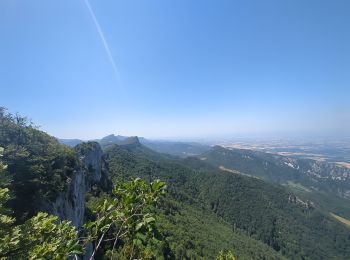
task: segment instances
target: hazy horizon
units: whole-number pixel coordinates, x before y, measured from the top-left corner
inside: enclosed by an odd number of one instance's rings
[[[110,135],[128,137],[133,137],[144,138],[148,140],[161,141],[188,142],[208,143],[212,144],[216,144],[222,142],[254,142],[277,141],[288,141],[309,142],[346,141],[346,142],[350,141],[350,136],[346,135],[316,135],[311,133],[307,134],[298,133],[262,133],[248,134],[244,133],[238,134],[211,135],[201,136],[196,135],[192,136],[164,136],[160,137],[154,136],[130,135],[125,134],[121,133],[109,133],[91,138],[80,138],[79,136],[75,137],[67,138],[61,138],[59,135],[54,137],[64,140],[72,140],[77,139],[85,141],[99,140]]]
[[[112,133],[130,136],[136,135],[154,139],[189,139],[250,137],[291,137],[296,136],[333,138],[350,137],[350,30],[349,1],[230,1],[226,0],[218,1],[102,1],[90,0],[49,2],[42,0],[27,2],[16,0],[0,2],[0,105],[30,118],[46,132],[60,138],[97,139]]]

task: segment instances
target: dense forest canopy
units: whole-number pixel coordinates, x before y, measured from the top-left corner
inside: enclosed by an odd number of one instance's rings
[[[346,259],[350,254],[350,229],[325,212],[318,204],[305,201],[289,189],[276,183],[270,183],[258,178],[218,169],[214,164],[195,157],[182,158],[158,153],[145,146],[135,137],[116,144],[110,143],[102,150],[97,142],[82,143],[73,148],[60,144],[57,139],[41,131],[25,118],[7,113],[2,107],[0,111],[0,167],[1,172],[0,209],[1,218],[0,225],[0,256],[9,259],[58,259],[87,254],[98,259],[122,259],[132,257],[140,259],[241,259]],[[40,211],[42,202],[55,202],[63,194],[71,192],[72,183],[78,173],[82,173],[86,203],[82,226],[73,226],[71,222]],[[88,156],[90,161],[103,164],[100,168],[109,180],[101,179],[86,186],[87,180],[96,169],[91,165],[83,166],[84,156]],[[95,160],[93,150],[102,152],[102,161]],[[67,196],[74,207],[74,195]],[[114,185],[102,185],[102,181]],[[276,165],[274,175],[279,170]]]
[[[200,159],[190,158],[183,160],[159,155],[156,159],[153,152],[139,144],[109,147],[106,151],[106,159],[109,163],[111,171],[111,176],[140,176],[146,179],[155,178],[160,178],[166,181],[169,187],[168,205],[170,208],[166,212],[178,211],[181,216],[190,214],[202,214],[206,212],[213,213],[217,219],[221,219],[230,224],[232,230],[243,233],[252,239],[263,242],[275,251],[288,258],[322,259],[327,258],[341,258],[349,254],[349,230],[315,207],[294,203],[292,192],[277,184],[270,184],[258,179],[241,175],[218,170]],[[186,240],[205,244],[203,238]],[[167,214],[164,219],[176,218],[177,214]],[[201,209],[202,213],[194,213],[193,209]],[[187,241],[178,234],[180,241]],[[174,248],[179,244],[175,241]],[[244,236],[240,236],[242,241]]]

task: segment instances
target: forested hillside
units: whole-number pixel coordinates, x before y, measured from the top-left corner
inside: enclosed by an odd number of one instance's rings
[[[17,115],[6,114],[5,110],[0,108],[0,147],[4,147],[3,161],[7,166],[8,180],[5,186],[10,189],[14,196],[9,204],[14,211],[14,215],[19,223],[32,216],[37,212],[42,201],[51,200],[59,193],[65,189],[67,180],[71,177],[75,169],[78,165],[78,161],[73,149],[60,145],[56,139],[39,130],[25,118]]]
[[[221,170],[215,165],[197,157],[181,158],[156,152],[141,144],[137,137],[123,139],[118,144],[110,143],[102,150],[97,142],[82,143],[73,148],[61,144],[54,138],[36,128],[23,117],[8,114],[2,108],[0,116],[1,177],[0,198],[1,230],[0,257],[7,259],[63,259],[74,256],[92,256],[96,259],[128,259],[133,257],[140,259],[215,259],[217,254],[231,256],[231,250],[238,259],[346,259],[350,254],[350,229],[327,213],[316,203],[303,200],[288,189],[276,183],[269,183],[259,178],[247,176],[236,171]],[[71,222],[57,222],[68,218]],[[41,210],[58,216],[51,216]]]
[[[106,257],[114,259],[126,259],[133,258],[152,259],[168,255],[167,245],[163,244],[154,225],[155,219],[154,211],[160,198],[164,193],[165,183],[158,180],[147,183],[139,178],[125,182],[119,182],[112,187],[105,173],[109,169],[104,161],[100,145],[95,142],[81,143],[73,149],[58,143],[56,139],[37,129],[25,118],[7,113],[2,107],[0,113],[0,259],[75,259],[85,257],[85,259],[102,259]],[[99,201],[86,209],[85,199],[89,196]]]
[[[350,169],[331,163],[306,159],[297,159],[279,155],[257,151],[241,149],[227,149],[220,146],[214,146],[208,151],[198,156],[202,160],[207,162],[215,167],[233,171],[237,171],[243,174],[248,174],[272,182],[276,182],[282,184],[286,184],[290,182],[298,183],[311,190],[332,193],[341,197],[350,198]]]
[[[281,184],[305,200],[309,200],[323,210],[325,214],[337,214],[350,220],[350,205],[349,201],[350,183],[350,170],[332,163],[323,162],[307,159],[297,159],[279,155],[257,151],[241,149],[228,149],[218,146],[214,146],[208,151],[198,156],[199,159],[212,167],[212,169],[220,169],[224,171],[238,174],[251,176],[262,179],[268,182]]]
[[[188,209],[200,209],[204,212],[213,214],[216,218],[221,219],[231,226],[232,231],[237,229],[252,239],[258,240],[288,258],[303,259],[342,259],[350,254],[350,230],[323,213],[315,206],[306,203],[301,203],[295,199],[294,195],[281,186],[270,184],[258,179],[218,170],[213,170],[213,167],[198,159],[193,158],[183,160],[167,158],[161,155],[155,161],[154,152],[150,153],[148,149],[139,145],[113,146],[105,150],[106,159],[109,163],[113,178],[136,176],[141,176],[146,179],[161,178],[168,183],[169,201],[175,201],[176,208],[185,216],[191,214]],[[186,233],[179,241],[186,241]],[[166,218],[171,219],[174,215],[168,214]],[[173,230],[179,230],[175,224],[175,220]],[[202,226],[207,227],[205,220]],[[177,246],[177,242],[170,246]],[[182,237],[181,233],[177,236]]]

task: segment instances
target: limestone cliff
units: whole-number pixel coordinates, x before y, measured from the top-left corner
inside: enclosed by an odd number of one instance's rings
[[[86,192],[88,192],[93,184],[103,182],[104,186],[106,184],[107,180],[105,168],[106,166],[103,157],[103,153],[99,144],[95,142],[90,142],[86,143],[82,143],[75,147],[79,162],[72,176],[67,182],[67,186],[65,190],[57,196],[55,200],[49,202],[45,202],[41,208],[48,213],[58,216],[61,220],[65,219],[71,221],[73,225],[79,229],[83,225],[85,209],[85,198]]]

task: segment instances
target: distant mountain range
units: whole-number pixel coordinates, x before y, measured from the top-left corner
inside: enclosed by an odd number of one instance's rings
[[[62,139],[58,138],[58,141],[62,144],[72,147],[76,146],[78,144],[88,141],[95,141],[99,143],[100,143],[101,146],[106,146],[110,144],[117,144],[122,141],[130,137],[126,136],[124,136],[111,134],[100,139],[85,140],[79,139]]]
[[[114,144],[121,145],[135,143],[141,144],[157,152],[185,158],[191,156],[196,156],[202,160],[222,170],[234,172],[263,179],[267,181],[279,183],[283,185],[298,185],[310,190],[333,193],[341,197],[350,199],[350,169],[334,163],[284,156],[272,153],[253,150],[233,148],[225,148],[221,146],[211,146],[193,142],[181,142],[157,140],[151,140],[141,137],[131,137],[111,134],[100,139],[92,140],[97,142],[104,148]],[[74,146],[84,141],[77,139],[59,139],[60,143],[70,146]]]
[[[97,142],[104,148],[115,144],[120,145],[136,143],[141,144],[157,152],[183,158],[195,156],[215,167],[225,171],[236,172],[245,175],[263,179],[270,182],[276,182],[283,185],[297,186],[302,189],[320,192],[332,193],[340,197],[350,199],[350,169],[334,163],[284,156],[272,153],[253,150],[233,148],[225,148],[221,146],[211,146],[193,142],[181,142],[157,140],[151,140],[141,137],[131,137],[111,134],[100,139],[92,140]],[[74,146],[84,141],[77,139],[59,139],[60,143],[70,146]]]
[[[162,153],[178,156],[183,158],[185,157],[198,155],[210,150],[210,146],[194,142],[180,142],[174,141],[154,140],[148,139],[141,137],[133,137],[118,135],[111,134],[100,139],[88,140],[98,142],[102,147],[106,147],[113,144],[122,144],[130,142],[134,142],[135,140],[157,152]],[[57,139],[60,143],[68,146],[73,147],[85,141],[78,139]]]
[[[200,155],[181,158],[157,153],[139,142],[120,145],[114,144],[104,149],[105,158],[110,168],[111,179],[118,179],[121,175],[127,178],[134,177],[140,177],[147,180],[158,178],[166,181],[169,186],[168,192],[170,196],[165,204],[167,208],[162,217],[161,225],[168,233],[170,246],[175,249],[189,247],[193,252],[193,259],[201,259],[201,254],[198,248],[206,251],[204,259],[213,259],[213,255],[209,253],[213,245],[224,244],[228,241],[234,241],[234,252],[239,252],[238,240],[243,249],[248,243],[255,253],[250,256],[245,248],[245,253],[239,255],[239,259],[308,259],[341,259],[349,253],[347,244],[349,231],[341,220],[347,220],[339,216],[350,217],[350,211],[347,199],[343,206],[339,201],[343,202],[341,198],[333,200],[333,206],[326,204],[319,205],[319,200],[312,200],[303,194],[295,193],[292,187],[279,184],[294,180],[294,175],[300,175],[300,180],[305,173],[292,168],[309,169],[299,161],[298,165],[281,156],[274,159],[274,155],[246,150],[230,150],[216,145]],[[262,242],[281,255],[274,255],[266,249],[262,249],[257,242]],[[184,254],[179,249],[177,257],[181,259],[192,259]],[[219,234],[212,231],[213,226],[225,233]],[[229,236],[226,229],[227,224],[234,233]],[[335,198],[334,193],[326,193],[329,198]],[[333,241],[331,237],[339,239],[339,245]],[[300,186],[306,189],[311,186]],[[227,223],[222,226],[221,220]],[[311,189],[310,194],[315,194]],[[314,199],[320,199],[315,195]],[[332,208],[336,204],[338,208]],[[305,181],[310,177],[306,176]]]
[[[143,138],[110,135],[100,139],[80,144],[83,140],[73,139],[58,140],[66,145],[62,145],[53,137],[32,127],[26,127],[13,121],[13,117],[7,116],[0,125],[0,147],[4,147],[4,154],[1,159],[7,167],[6,173],[14,179],[5,184],[15,194],[10,206],[17,219],[23,222],[41,210],[58,215],[61,220],[68,219],[78,228],[91,213],[90,206],[100,200],[108,199],[113,192],[112,184],[119,184],[124,180],[143,178],[147,183],[159,178],[167,183],[167,195],[159,202],[159,206],[156,210],[156,224],[165,245],[161,249],[162,257],[155,259],[215,259],[219,249],[232,250],[238,259],[347,259],[350,254],[350,220],[349,186],[350,176],[348,169],[333,164],[307,159],[299,159],[258,151],[239,149],[229,149],[218,146],[211,147],[196,143],[147,140]],[[124,200],[134,200],[133,195]]]

